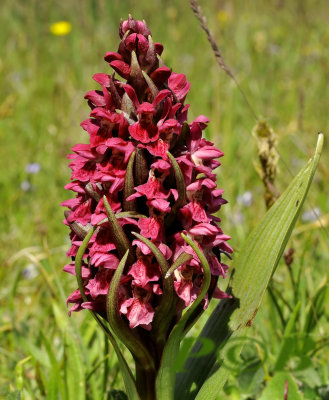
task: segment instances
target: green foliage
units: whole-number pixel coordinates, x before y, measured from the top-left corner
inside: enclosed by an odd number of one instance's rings
[[[185,367],[186,372],[178,376],[176,388],[177,398],[181,397],[200,400],[205,399],[210,400],[216,398],[232,371],[227,367],[226,360],[230,354],[228,350],[235,341],[237,355],[242,350],[248,329],[252,324],[260,306],[261,301],[267,286],[278,264],[304,202],[318,164],[323,145],[323,135],[319,135],[318,143],[314,157],[307,164],[294,179],[286,190],[272,207],[265,215],[258,226],[250,234],[239,255],[233,264],[231,276],[227,291],[232,294],[233,298],[223,300],[209,318],[200,336],[214,341],[216,350],[202,358],[193,357],[187,360]],[[300,305],[298,302],[284,332],[282,345],[274,370],[281,370],[285,365],[286,361],[289,356],[287,350],[291,350],[291,345],[287,348],[285,340],[291,336]],[[192,383],[196,384],[196,390],[192,392]],[[198,343],[191,353],[199,349]],[[253,269],[248,268],[252,263]],[[216,361],[216,352],[219,357]]]

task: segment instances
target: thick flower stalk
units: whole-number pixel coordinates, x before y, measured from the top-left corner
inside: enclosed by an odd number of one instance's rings
[[[71,181],[65,188],[77,193],[74,198],[61,204],[70,209],[65,212],[65,223],[70,227],[72,245],[67,254],[73,261],[63,269],[77,276],[79,288],[68,297],[68,303],[72,304],[70,312],[88,308],[107,321],[112,329],[131,351],[136,362],[137,384],[145,369],[156,371],[159,366],[163,349],[170,333],[184,311],[201,294],[204,285],[205,267],[189,242],[202,251],[207,261],[211,279],[205,295],[190,319],[190,325],[207,306],[211,297],[222,298],[226,296],[217,286],[218,278],[224,278],[228,267],[221,260],[221,254],[231,253],[232,249],[227,243],[229,236],[225,235],[219,226],[220,219],[214,215],[226,201],[222,196],[224,190],[217,188],[215,169],[221,164],[217,159],[224,154],[203,137],[202,132],[210,121],[204,115],[187,124],[188,104],[183,104],[191,86],[184,74],[175,73],[161,62],[162,45],[153,41],[147,23],[130,18],[121,23],[119,30],[121,41],[117,52],[106,53],[105,59],[114,71],[112,75],[97,73],[93,78],[102,88],[88,92],[85,97],[91,109],[90,118],[80,124],[89,135],[89,143],[75,145],[70,155]]]

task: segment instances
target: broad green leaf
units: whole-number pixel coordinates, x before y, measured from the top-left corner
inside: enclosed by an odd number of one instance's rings
[[[323,144],[323,135],[319,133],[317,148],[314,156],[293,180],[289,186],[263,218],[260,223],[250,234],[233,265],[228,291],[232,295],[232,299],[225,299],[220,302],[208,320],[200,336],[213,340],[216,348],[225,353],[225,349],[235,341],[235,347],[237,352],[241,351],[244,343],[244,338],[256,315],[264,293],[272,275],[280,259],[302,207],[318,164]],[[221,359],[217,360],[215,352],[207,356],[198,358],[189,358],[185,367],[186,372],[178,375],[175,394],[175,398],[180,399],[214,400],[221,390],[231,372],[225,365],[225,360]],[[197,343],[192,350],[192,355],[199,350],[200,344]],[[197,388],[191,393],[192,384]]]
[[[194,343],[194,338],[192,337],[185,337],[181,342],[179,351],[176,356],[175,361],[174,368],[176,372],[180,372],[184,370],[184,366],[188,355]]]
[[[302,394],[298,390],[297,384],[290,373],[281,371],[275,374],[273,378],[269,382],[265,389],[259,398],[259,400],[283,400],[285,395],[285,390],[287,393],[287,399],[292,400],[303,400]]]

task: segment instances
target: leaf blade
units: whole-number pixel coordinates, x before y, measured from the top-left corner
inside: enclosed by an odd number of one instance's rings
[[[222,345],[224,349],[229,342],[238,337],[244,337],[256,314],[266,288],[282,254],[305,199],[318,164],[323,144],[323,135],[319,134],[317,146],[314,156],[299,173],[294,179],[286,190],[272,207],[265,215],[259,225],[253,230],[239,254],[239,258],[235,260],[233,272],[229,285],[231,291],[235,298],[233,300],[227,299],[221,301],[206,324],[200,337],[207,337],[213,339],[217,349]],[[215,354],[211,354],[202,358],[195,359],[191,358],[187,361],[187,373],[179,374],[175,394],[177,398],[204,400],[215,399],[217,394],[223,387],[228,377],[230,371],[222,367],[222,362],[217,366]],[[194,381],[198,387],[194,393],[188,393]],[[196,345],[192,350],[192,354],[199,350]],[[243,347],[242,342],[239,349]]]

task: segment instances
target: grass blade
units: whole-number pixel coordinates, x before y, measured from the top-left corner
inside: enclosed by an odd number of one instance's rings
[[[78,400],[85,400],[86,396],[84,362],[80,348],[75,336],[69,328],[65,334],[65,353],[66,359],[65,366],[66,372],[65,370],[67,388],[68,398]]]

